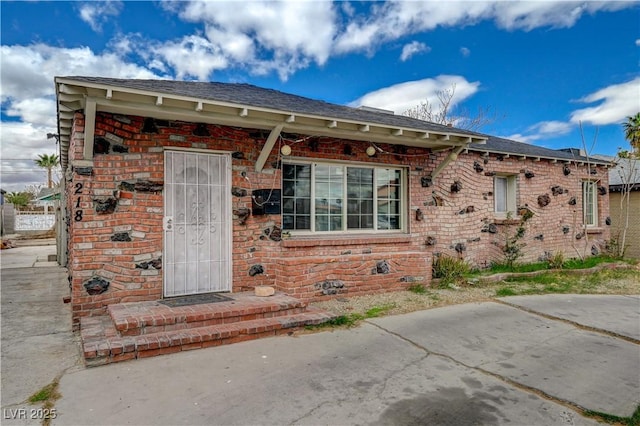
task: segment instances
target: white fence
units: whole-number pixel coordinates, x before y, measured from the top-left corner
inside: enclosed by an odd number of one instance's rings
[[[32,211],[15,211],[15,231],[46,231],[52,229],[55,224],[55,213],[48,213]]]

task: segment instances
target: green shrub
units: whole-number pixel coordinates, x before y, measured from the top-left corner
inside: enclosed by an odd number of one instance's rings
[[[550,256],[548,260],[549,268],[554,269],[562,269],[564,265],[565,261],[564,255],[563,252],[556,252],[556,253]]]
[[[463,259],[459,259],[444,255],[440,255],[435,258],[433,265],[433,277],[441,279],[441,284],[445,286],[456,283],[460,283],[465,281],[465,276],[470,273],[471,268]]]

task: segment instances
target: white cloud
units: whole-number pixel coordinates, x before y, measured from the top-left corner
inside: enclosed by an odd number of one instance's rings
[[[464,57],[468,57],[470,55],[471,51],[466,47],[461,47],[460,50],[461,55]]]
[[[57,153],[59,147],[55,145],[55,139],[47,140],[46,133],[56,133],[56,127],[36,126],[30,123],[8,122],[3,122],[0,128],[0,140],[2,140],[1,168],[0,174],[2,181],[0,185],[5,191],[22,191],[28,185],[44,185],[46,178],[46,173],[35,165],[33,161],[39,154],[52,154]]]
[[[426,52],[430,52],[431,48],[425,44],[417,41],[412,42],[407,44],[403,47],[402,52],[400,58],[403,62],[409,59],[416,54]]]
[[[539,140],[553,138],[568,134],[573,130],[574,126],[570,123],[559,121],[543,121],[535,124],[529,127],[524,134],[519,133],[508,136],[505,138],[529,143]]]
[[[596,106],[575,110],[571,115],[571,122],[576,123],[580,122],[589,123],[595,125],[603,125],[614,124],[622,122],[625,117],[633,115],[640,110],[640,76],[630,81],[606,87],[586,96],[578,101],[585,103],[600,103]]]
[[[452,85],[455,85],[455,94],[450,106],[452,107],[470,97],[478,91],[480,84],[479,82],[468,82],[464,77],[449,75],[441,75],[435,78],[429,78],[421,80],[402,83],[374,91],[367,94],[349,104],[351,106],[357,107],[362,105],[392,110],[397,114],[401,114],[409,109],[414,107],[426,101],[431,104],[438,105],[438,100],[437,95],[439,91],[451,89]]]
[[[473,25],[482,20],[493,20],[498,27],[509,30],[530,30],[541,27],[570,27],[585,14],[592,14],[598,11],[611,11],[635,6],[633,2],[600,2],[594,1],[581,3],[562,1],[508,1],[436,2],[400,1],[380,4],[373,2],[365,14],[353,17],[336,37],[335,48],[336,52],[343,53],[354,51],[371,51],[378,45],[411,34],[431,30],[437,27],[445,27]]]
[[[186,21],[201,22],[205,25],[205,33],[208,43],[198,39],[197,45],[200,52],[204,51],[205,56],[196,66],[174,60],[193,51],[194,44],[193,36],[187,37],[180,42],[170,42],[165,46],[157,47],[155,51],[174,66],[178,75],[193,75],[205,80],[205,69],[216,70],[226,61],[227,66],[235,65],[247,67],[251,72],[260,73],[275,69],[284,80],[292,73],[307,66],[311,60],[322,66],[330,56],[335,30],[336,10],[331,2],[270,1],[226,2],[192,1],[171,3],[165,6]],[[182,47],[183,53],[178,52]]]
[[[636,39],[635,41],[635,45],[638,46],[640,46],[640,39]]]
[[[175,69],[177,78],[182,79],[190,77],[195,77],[201,80],[207,80],[210,74],[215,70],[223,69],[228,66],[228,61],[218,45],[212,43],[205,38],[196,35],[188,36],[177,42],[168,42],[153,48],[154,53],[160,56]]]
[[[9,191],[23,190],[26,185],[43,184],[43,172],[36,167],[31,160],[19,161],[14,159],[32,159],[43,153],[55,153],[57,149],[54,139],[46,140],[46,133],[57,133],[54,76],[77,75],[102,76],[117,78],[159,78],[159,76],[143,67],[129,63],[112,53],[96,54],[86,47],[74,48],[61,48],[38,44],[27,46],[0,46],[0,78],[2,82],[2,110],[9,117],[16,117],[19,121],[3,120],[0,127],[0,154],[2,170],[2,188]]]
[[[121,1],[95,1],[88,3],[82,3],[79,7],[79,12],[80,18],[88,24],[94,31],[99,32],[102,30],[102,24],[106,22],[111,16],[118,16],[122,10],[123,6]]]

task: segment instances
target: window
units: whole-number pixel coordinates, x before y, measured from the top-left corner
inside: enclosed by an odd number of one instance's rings
[[[508,212],[515,213],[516,209],[516,177],[514,174],[509,176],[494,176],[494,196],[495,212],[506,215]]]
[[[284,230],[316,232],[369,231],[394,231],[402,230],[404,226],[403,214],[405,202],[405,174],[404,169],[323,163],[309,164],[282,164],[282,213]]]
[[[586,226],[598,226],[597,198],[597,183],[593,181],[584,181],[582,185],[583,199],[583,221]]]

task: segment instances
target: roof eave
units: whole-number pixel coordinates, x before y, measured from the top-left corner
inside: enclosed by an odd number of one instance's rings
[[[84,110],[88,100],[96,105],[96,111],[143,116],[156,118],[269,130],[282,123],[284,132],[323,136],[378,143],[384,143],[434,149],[445,149],[486,142],[487,137],[483,135],[467,134],[457,131],[432,131],[418,128],[393,126],[367,121],[359,121],[330,116],[294,112],[235,103],[121,87],[57,77],[55,81],[56,87],[58,114],[58,128],[61,146],[61,162],[66,170],[73,117],[75,111]]]

